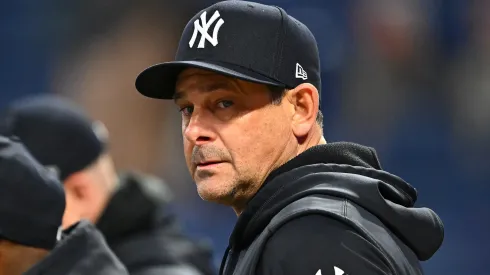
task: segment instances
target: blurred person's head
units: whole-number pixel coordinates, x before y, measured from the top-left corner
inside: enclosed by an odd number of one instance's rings
[[[37,160],[44,165],[58,172],[64,186],[66,195],[66,208],[62,223],[65,228],[83,219],[91,220],[94,224],[100,216],[109,200],[116,186],[117,177],[113,162],[106,149],[108,138],[108,133],[105,127],[101,122],[91,120],[77,105],[62,98],[53,96],[38,96],[23,99],[11,105],[6,113],[6,129],[12,135],[18,136]]]
[[[149,97],[174,100],[182,115],[182,130],[185,156],[188,168],[197,186],[198,192],[203,199],[232,206],[239,214],[246,203],[257,191],[272,171],[311,147],[325,142],[322,132],[322,116],[319,110],[320,82],[320,69],[317,45],[314,37],[307,27],[278,8],[244,1],[224,1],[209,7],[192,18],[185,29],[179,46],[176,62],[163,63],[149,68],[140,74],[136,82],[137,89],[144,95]],[[207,34],[199,32],[199,25],[207,23],[210,28]]]
[[[386,61],[403,64],[411,60],[417,53],[421,44],[420,39],[425,37],[427,26],[427,15],[423,9],[424,2],[419,0],[364,0],[360,1],[356,1],[356,5],[353,10],[353,32],[356,37],[359,47],[369,48],[372,53],[382,58]]]
[[[61,227],[65,204],[65,200],[63,188],[56,175],[44,167],[35,160],[20,142],[0,135],[0,274],[17,275],[22,274],[46,256],[55,246],[61,237]]]
[[[474,44],[469,50],[476,51],[479,56],[486,59],[490,56],[490,35],[488,31],[490,24],[490,19],[488,15],[490,11],[490,3],[487,1],[481,0],[477,0],[470,3],[469,13],[466,17],[469,21],[469,26],[470,28],[469,33],[470,43]]]

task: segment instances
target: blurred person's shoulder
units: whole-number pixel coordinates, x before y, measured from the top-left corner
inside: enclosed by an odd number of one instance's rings
[[[179,219],[173,212],[171,208],[173,195],[169,187],[163,179],[150,175],[132,171],[124,171],[119,174],[120,181],[118,189],[112,198],[97,225],[106,237],[111,248],[131,273],[138,269],[143,275],[145,270],[151,274],[150,270],[158,270],[163,271],[170,268],[182,268],[187,269],[192,268],[204,274],[215,274],[212,262],[212,246],[205,240],[195,240],[186,235]]]
[[[27,275],[48,274],[53,275],[85,274],[100,275],[123,275],[128,273],[123,265],[110,249],[101,233],[90,222],[82,220],[65,231],[63,239],[51,252],[48,256],[24,274]]]

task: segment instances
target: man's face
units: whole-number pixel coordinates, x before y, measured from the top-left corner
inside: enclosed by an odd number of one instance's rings
[[[63,218],[63,228],[67,228],[78,222],[81,219],[87,219],[95,224],[103,212],[113,193],[117,186],[118,181],[116,171],[112,159],[108,153],[102,155],[90,166],[81,171],[74,174],[67,178],[64,183],[66,198],[66,203],[65,212]]]
[[[295,148],[293,144],[294,136],[291,130],[291,106],[285,103],[277,104],[271,104],[271,96],[266,86],[235,79],[203,70],[191,68],[184,71],[179,77],[176,88],[175,102],[182,114],[182,128],[185,156],[187,165],[192,176],[197,185],[198,192],[203,199],[234,206],[244,204],[258,189],[269,173],[288,160],[288,157]]]

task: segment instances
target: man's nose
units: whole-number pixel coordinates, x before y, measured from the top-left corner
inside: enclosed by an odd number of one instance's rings
[[[189,122],[185,128],[184,133],[184,137],[190,142],[196,145],[202,145],[209,142],[214,140],[216,138],[216,134],[211,126],[210,119],[211,119],[210,115],[205,112],[197,111],[195,110],[191,117]]]

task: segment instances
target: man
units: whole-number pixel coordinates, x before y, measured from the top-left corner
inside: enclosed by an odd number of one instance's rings
[[[108,140],[108,133],[103,124],[99,122],[94,122],[85,115],[82,110],[70,102],[54,96],[38,96],[25,98],[13,103],[8,109],[5,116],[6,124],[6,130],[9,134],[19,137],[30,152],[40,163],[58,172],[64,186],[66,197],[66,207],[63,219],[63,228],[67,228],[84,218],[95,224],[102,213],[116,187],[117,177],[113,162],[106,149]]]
[[[375,274],[406,275],[423,274],[418,261],[429,259],[441,245],[443,237],[442,222],[431,209],[413,207],[417,196],[416,190],[403,180],[382,170],[374,149],[351,143],[327,143],[322,133],[322,117],[319,108],[321,82],[318,51],[315,39],[307,27],[279,8],[245,1],[223,1],[210,6],[193,17],[184,30],[177,52],[176,61],[155,65],[142,72],[136,80],[136,87],[140,93],[148,97],[174,100],[182,115],[182,129],[186,162],[202,199],[227,205],[233,208],[239,217],[231,237],[228,250],[223,260],[220,274],[264,274],[368,275]]]
[[[176,218],[165,210],[170,193],[162,181],[149,176],[131,172],[123,172],[119,177],[116,173],[111,156],[107,150],[109,139],[108,132],[102,123],[90,119],[83,110],[73,103],[60,97],[49,95],[25,98],[13,103],[6,113],[6,131],[20,138],[33,155],[43,164],[59,172],[66,194],[67,205],[63,218],[63,225],[65,229],[83,219],[97,225],[115,254],[124,264],[130,273],[139,275],[154,274],[213,274],[211,249],[204,244],[194,242],[183,235],[178,226]]]
[[[65,204],[63,189],[57,180],[55,175],[51,174],[31,157],[20,143],[0,135],[0,274],[22,274],[35,264],[44,258],[55,245],[59,239],[61,220]]]
[[[45,274],[59,275],[76,274],[87,274],[122,275],[127,274],[123,267],[107,247],[103,239],[90,224],[83,222],[76,224],[66,232],[61,231],[62,219],[65,207],[65,198],[64,191],[56,175],[38,163],[18,140],[0,136],[0,274],[17,275],[24,274],[28,275]],[[96,268],[86,267],[86,261],[98,261]],[[73,273],[74,268],[85,273]]]

